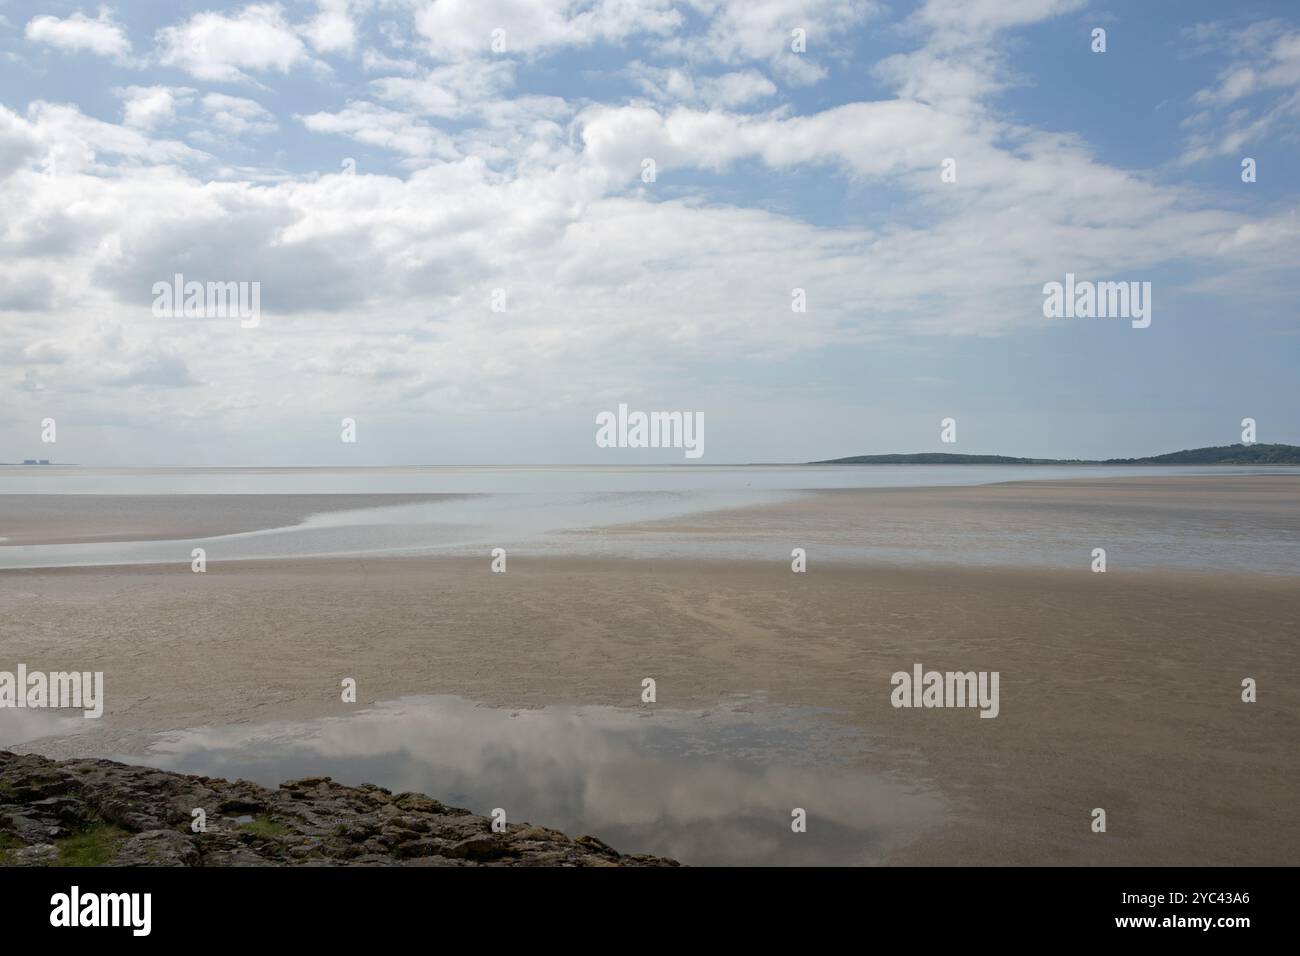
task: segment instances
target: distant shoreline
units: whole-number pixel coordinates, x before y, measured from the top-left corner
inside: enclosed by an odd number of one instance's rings
[[[1091,465],[1113,466],[1184,465],[1194,466],[1215,465],[1300,465],[1300,446],[1284,444],[1259,444],[1253,443],[1199,448],[1140,458],[1115,458],[1102,460],[1078,459],[1044,459],[994,455],[973,455],[942,453],[863,455],[808,462],[813,465],[857,464],[958,465],[1003,465],[1068,466]]]

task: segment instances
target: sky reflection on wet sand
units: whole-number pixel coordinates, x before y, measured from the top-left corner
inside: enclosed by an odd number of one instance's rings
[[[330,775],[344,784],[375,783],[395,791],[415,790],[483,814],[503,806],[511,823],[529,822],[599,837],[624,852],[651,852],[698,865],[874,864],[884,862],[889,852],[943,818],[944,802],[937,794],[898,780],[864,774],[844,766],[843,749],[853,735],[811,712],[797,712],[739,701],[705,712],[560,706],[520,711],[490,708],[456,697],[427,695],[378,704],[350,717],[168,732],[158,735],[143,762],[181,772],[243,777],[271,786],[295,776]],[[791,812],[796,806],[807,810],[807,833],[792,833]]]

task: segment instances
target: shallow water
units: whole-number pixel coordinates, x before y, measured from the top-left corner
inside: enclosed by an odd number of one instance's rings
[[[84,731],[94,730],[97,721],[85,719],[82,715],[70,716],[74,711],[60,711],[45,709],[20,709],[6,706],[0,710],[0,749],[5,749],[45,738],[68,737]]]
[[[746,489],[782,491],[821,488],[909,487],[988,484],[993,482],[1129,476],[1300,474],[1300,467],[1188,466],[880,465],[861,466],[845,465],[477,466],[350,468],[108,468],[57,466],[0,466],[0,494],[264,494],[515,493],[674,492],[691,493],[711,491],[743,495]]]
[[[603,534],[600,529],[794,499],[815,489],[971,485],[1007,481],[1126,476],[1300,474],[1300,468],[1037,466],[746,466],[570,467],[526,467],[341,469],[105,469],[49,467],[0,469],[0,494],[219,494],[442,493],[457,497],[387,506],[379,496],[371,508],[319,512],[300,522],[286,519],[285,526],[196,539],[5,546],[0,525],[0,569],[156,563],[188,564],[193,548],[203,547],[209,561],[379,554],[485,554],[500,546],[510,553],[788,560],[792,544],[816,545],[818,560],[853,561],[994,563],[1065,567],[1077,565],[1080,544],[1103,539],[1119,550],[1127,566],[1246,570],[1300,574],[1300,549],[1289,527],[1272,528],[1266,515],[1241,525],[1209,513],[1178,516],[1162,513],[1135,521],[1132,513],[1052,513],[1043,520],[1007,520],[992,514],[953,524],[947,515],[915,515],[903,524],[880,520],[853,529],[798,526],[730,527],[723,535]]]
[[[845,759],[874,745],[816,712],[771,708],[760,699],[736,699],[708,712],[553,706],[523,712],[491,708],[452,696],[408,697],[366,708],[353,716],[170,732],[156,736],[147,753],[116,758],[182,772],[250,779],[269,787],[296,776],[328,775],[345,784],[374,783],[394,791],[417,791],[486,816],[500,806],[511,823],[529,822],[601,838],[623,852],[649,852],[697,865],[873,864],[883,862],[889,852],[945,818],[945,803],[937,793],[910,782],[853,771]],[[807,811],[807,831],[795,834],[791,826],[794,807]]]

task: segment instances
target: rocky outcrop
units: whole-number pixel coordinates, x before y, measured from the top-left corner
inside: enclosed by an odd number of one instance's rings
[[[639,854],[621,854],[592,836],[572,838],[556,830],[528,824],[509,824],[503,832],[493,832],[490,819],[413,792],[396,794],[371,784],[348,788],[322,776],[289,781],[272,791],[247,781],[185,775],[102,760],[57,760],[0,751],[0,864],[14,866],[67,864],[125,866],[363,865],[386,866],[676,866],[675,861]]]

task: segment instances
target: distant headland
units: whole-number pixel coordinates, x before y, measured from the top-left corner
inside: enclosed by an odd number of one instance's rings
[[[812,462],[808,464],[902,464],[1005,465],[1014,464],[1037,465],[1250,465],[1277,464],[1300,465],[1300,446],[1285,444],[1264,444],[1254,443],[1199,448],[1140,458],[1115,458],[1102,460],[1029,458],[998,455],[981,455],[936,453],[862,455]]]

